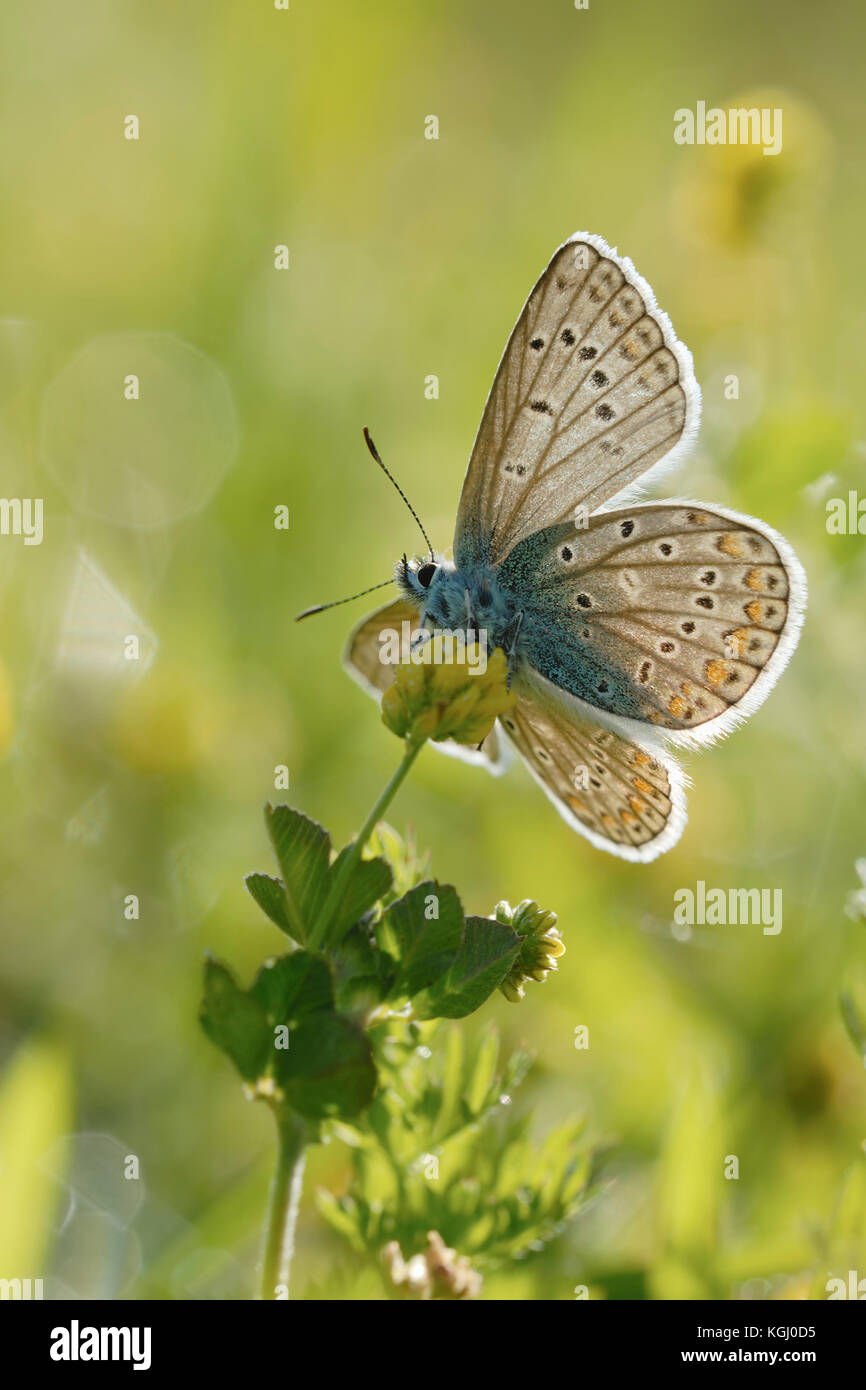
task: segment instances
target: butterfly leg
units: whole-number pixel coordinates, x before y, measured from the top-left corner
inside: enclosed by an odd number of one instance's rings
[[[427,621],[427,610],[423,609],[418,618],[418,628],[411,644],[410,650],[410,654],[414,652],[430,640],[430,634],[426,627]]]
[[[524,619],[524,610],[520,610],[509,622],[503,635],[503,645],[508,662],[508,686],[510,689],[512,669],[512,658],[516,649],[517,643]]]
[[[466,621],[467,635],[471,634],[473,630],[472,612],[470,590],[466,586],[464,593],[466,612]]]

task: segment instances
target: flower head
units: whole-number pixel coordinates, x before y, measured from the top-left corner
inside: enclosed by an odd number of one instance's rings
[[[496,905],[493,916],[496,921],[509,926],[522,938],[522,944],[511,970],[499,988],[509,1001],[517,1002],[524,997],[526,984],[531,980],[542,982],[550,972],[557,970],[557,959],[566,949],[556,925],[557,917],[555,913],[541,909],[534,901],[524,900],[513,909],[505,900]]]
[[[513,705],[515,698],[507,686],[508,669],[506,656],[498,647],[485,662],[484,649],[478,642],[461,644],[456,649],[440,635],[433,635],[422,649],[423,659],[414,659],[396,666],[394,683],[386,690],[382,703],[382,719],[392,732],[414,743],[452,739],[459,743],[477,745],[489,734],[497,717]]]
[[[439,1299],[464,1300],[477,1297],[482,1283],[481,1275],[473,1269],[465,1256],[458,1256],[453,1248],[447,1247],[438,1232],[429,1230],[427,1250],[405,1260],[398,1242],[393,1240],[382,1250],[382,1258],[393,1287],[407,1298],[421,1300]]]

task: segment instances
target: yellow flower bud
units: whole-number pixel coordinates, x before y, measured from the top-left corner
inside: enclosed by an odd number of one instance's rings
[[[440,713],[437,732],[433,737],[438,741],[451,736],[454,730],[461,730],[474,715],[479,696],[474,688],[468,687],[455,694],[447,704],[440,704]]]
[[[407,662],[396,666],[394,682],[385,693],[382,703],[382,720],[392,732],[415,743],[428,739],[439,741],[450,739],[466,744],[479,745],[489,733],[497,717],[513,705],[515,698],[508,689],[508,664],[504,653],[498,649],[483,663],[484,649],[477,641],[455,649],[454,640],[435,633],[425,649],[425,663]]]
[[[438,725],[438,712],[434,707],[422,711],[414,720],[411,733],[413,742],[422,742],[427,739],[435,738]]]
[[[543,982],[550,973],[557,970],[557,959],[565,952],[565,945],[556,926],[556,914],[539,908],[535,901],[525,900],[514,909],[505,901],[497,904],[493,914],[494,920],[511,927],[522,939],[521,947],[505,981],[500,986],[500,990],[510,1002],[517,1002],[524,997],[527,981]]]
[[[382,701],[382,718],[388,729],[402,738],[408,733],[409,722],[399,688],[394,682],[385,692]]]
[[[405,675],[400,683],[400,692],[406,707],[409,711],[423,703],[426,689],[428,672],[424,665],[410,663],[400,670],[405,670]]]

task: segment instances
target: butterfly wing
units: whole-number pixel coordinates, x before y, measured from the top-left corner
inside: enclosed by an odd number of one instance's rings
[[[346,670],[361,688],[379,702],[394,677],[393,664],[382,661],[382,635],[394,633],[408,635],[417,631],[419,619],[418,609],[407,600],[400,599],[365,617],[350,634],[344,653],[343,663]],[[467,762],[484,767],[495,775],[500,775],[508,765],[507,750],[495,727],[477,750],[448,740],[431,745],[443,752]]]
[[[525,606],[522,657],[564,698],[578,701],[576,708],[612,717],[629,735],[650,727],[686,747],[723,735],[762,703],[796,646],[805,608],[805,576],[788,543],[763,523],[726,510],[685,502],[667,502],[598,513],[583,530],[567,524],[551,527],[521,543],[501,566],[501,583],[512,588]]]
[[[530,295],[507,344],[484,411],[461,496],[455,540],[457,566],[500,562],[520,539],[542,528],[569,519],[580,504],[590,513],[627,488],[658,463],[672,464],[692,441],[699,423],[700,397],[689,351],[679,342],[666,315],[658,309],[651,290],[628,259],[621,258],[599,237],[579,232],[555,253]]]
[[[392,682],[394,674],[392,665],[381,660],[383,634],[393,631],[401,634],[403,622],[410,624],[409,632],[417,630],[419,616],[417,608],[406,600],[400,599],[385,606],[366,616],[350,633],[343,655],[344,668],[368,695],[380,702],[384,692]]]
[[[647,863],[677,843],[686,822],[684,777],[680,768],[671,760],[580,715],[536,690],[522,684],[516,705],[500,719],[504,730],[561,816],[596,847],[633,862]]]

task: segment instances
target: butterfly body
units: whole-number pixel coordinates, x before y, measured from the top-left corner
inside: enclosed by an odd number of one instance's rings
[[[408,600],[417,606],[420,620],[426,628],[482,634],[489,650],[500,648],[507,654],[512,675],[520,659],[519,645],[523,622],[520,594],[503,585],[501,576],[493,566],[468,566],[460,569],[451,561],[441,559],[435,563],[435,571],[426,588],[418,581],[418,573],[432,569],[432,563],[397,564],[396,581]]]
[[[455,747],[443,749],[500,770],[504,738],[515,747],[564,820],[596,846],[634,862],[648,862],[676,842],[686,821],[684,779],[669,746],[695,748],[729,732],[762,703],[796,646],[805,608],[805,576],[788,542],[763,522],[698,501],[635,501],[635,490],[679,460],[698,431],[700,396],[690,356],[633,265],[592,234],[578,233],[556,252],[530,295],[507,345],[484,411],[461,497],[452,559],[404,560],[395,568],[401,599],[363,621],[352,634],[346,654],[349,672],[378,698],[393,678],[377,659],[380,633],[409,617],[427,627],[485,633],[488,646],[505,650],[517,703],[476,754]]]

